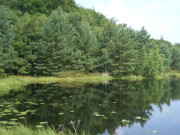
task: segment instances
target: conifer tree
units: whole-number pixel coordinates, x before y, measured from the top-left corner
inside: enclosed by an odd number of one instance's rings
[[[135,70],[135,74],[138,75],[143,75],[144,74],[144,70],[146,66],[147,60],[147,56],[146,47],[143,45],[141,49],[136,53],[138,53],[137,60],[137,64]]]
[[[69,23],[68,25],[67,15],[59,8],[53,13],[52,13],[50,17],[47,21],[43,31],[42,36],[40,43],[42,43],[44,44],[39,47],[45,49],[45,53],[43,58],[40,58],[41,50],[38,50],[36,64],[36,73],[40,73],[39,69],[46,69],[45,73],[49,75],[58,75],[59,73],[59,71],[68,70],[71,68],[70,58],[73,53],[74,39],[74,34],[75,32],[73,28]],[[41,62],[37,59],[44,59],[40,61],[46,61],[46,63],[42,65],[41,66]]]
[[[10,74],[14,73],[16,70],[15,61],[16,63],[16,54],[12,46],[12,43],[14,39],[14,33],[12,33],[12,21],[11,16],[8,12],[7,10],[4,6],[0,6],[0,70],[1,74],[3,72]]]
[[[179,48],[175,46],[174,48],[173,46],[172,52],[172,56],[171,69],[176,70],[180,70],[180,49],[177,49]]]
[[[76,40],[79,40],[76,46],[80,51],[81,49],[82,57],[84,57],[85,58],[83,63],[85,71],[92,71],[96,69],[98,66],[99,68],[99,60],[98,55],[99,49],[99,45],[95,35],[94,34],[91,30],[91,29],[88,23],[83,21],[79,24],[79,28],[78,26],[77,31],[79,36],[77,36],[78,39]]]
[[[164,69],[163,64],[163,60],[160,55],[159,52],[158,48],[157,47],[153,49],[149,57],[148,58],[147,63],[145,69],[144,76],[152,78],[154,78],[158,75],[162,73],[163,73]]]

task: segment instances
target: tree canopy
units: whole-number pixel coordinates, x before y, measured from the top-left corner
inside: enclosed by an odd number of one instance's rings
[[[140,30],[135,30],[125,24],[119,24],[113,19],[108,19],[103,15],[92,9],[85,9],[82,7],[77,6],[74,0],[0,0],[0,71],[1,74],[28,75],[59,75],[63,71],[92,72],[108,72],[113,75],[139,75],[152,78],[170,70],[180,70],[180,46],[178,43],[173,46],[171,43],[163,39],[153,39],[144,27]]]

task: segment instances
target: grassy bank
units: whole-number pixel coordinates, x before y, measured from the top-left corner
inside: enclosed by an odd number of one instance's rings
[[[8,128],[0,127],[0,135],[73,135],[73,133],[67,131],[65,132],[58,132],[54,130],[51,128],[46,128],[34,129],[28,128],[22,125],[18,126],[17,126],[10,128]],[[89,135],[84,133],[83,133],[80,135]]]
[[[115,79],[125,80],[130,81],[140,81],[144,79],[144,77],[140,76],[130,75],[128,76],[116,77]]]
[[[39,77],[31,76],[9,76],[0,79],[0,95],[3,95],[7,93],[11,90],[19,90],[25,86],[29,84],[36,83],[44,84],[55,83],[59,83],[61,87],[71,87],[80,86],[89,83],[89,84],[93,83],[94,84],[103,83],[113,79],[115,79],[125,80],[132,81],[141,80],[146,79],[141,76],[134,76],[134,75],[118,77],[112,77],[107,74],[95,73],[87,74],[70,72],[68,71],[69,72],[64,72],[58,77],[52,77],[48,76],[44,77],[43,76]],[[157,77],[156,79],[170,78],[173,77],[180,77],[180,71],[173,70],[168,73]]]
[[[180,71],[175,70],[171,70],[170,72],[166,74],[166,76],[171,77],[175,77],[180,78]]]
[[[82,76],[78,76],[68,77],[70,76],[64,77],[66,76],[62,77],[41,77],[23,76],[9,76],[2,79],[0,79],[0,95],[6,94],[7,93],[11,90],[18,90],[24,86],[28,85],[29,84],[36,83],[45,84],[52,83],[56,83],[56,82],[61,84],[61,86],[71,87],[72,86],[82,85],[86,83],[100,83],[105,82],[109,80],[113,79],[113,78],[105,74],[95,73],[97,74],[83,74]]]

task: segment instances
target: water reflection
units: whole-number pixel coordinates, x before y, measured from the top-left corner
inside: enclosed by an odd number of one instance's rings
[[[149,120],[151,122],[152,115],[155,111],[156,105],[159,110],[163,111],[164,105],[171,106],[171,101],[180,100],[180,80],[164,80],[158,81],[156,80],[136,82],[118,81],[111,81],[109,84],[90,85],[90,84],[81,86],[79,85],[73,86],[69,84],[68,85],[58,84],[51,84],[47,85],[37,84],[28,85],[23,91],[15,92],[12,91],[7,95],[0,97],[1,105],[4,104],[4,106],[0,106],[1,114],[7,114],[7,106],[13,105],[9,107],[12,114],[10,115],[1,115],[0,121],[9,121],[13,118],[20,118],[17,114],[21,114],[21,112],[26,112],[25,116],[26,120],[26,124],[33,125],[37,125],[41,122],[45,122],[48,121],[48,124],[57,127],[61,124],[65,124],[65,127],[72,130],[72,126],[68,124],[72,119],[73,121],[82,120],[78,131],[87,131],[91,134],[111,134],[118,133],[119,134],[124,131],[117,129],[123,129],[127,130],[133,128],[138,125],[139,127],[143,128]],[[121,121],[124,119],[130,121],[126,123]],[[18,110],[20,113],[16,113],[12,110]],[[24,120],[18,120],[20,122],[25,124]],[[141,117],[141,119],[136,119],[137,116]]]

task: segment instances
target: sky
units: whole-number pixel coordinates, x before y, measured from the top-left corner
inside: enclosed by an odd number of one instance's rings
[[[152,38],[159,39],[163,36],[163,39],[169,41],[174,44],[175,43],[180,43],[180,0],[75,0],[76,4],[85,8],[89,8],[94,9],[98,12],[102,13],[104,15],[108,18],[113,18],[118,21],[116,22],[119,23],[124,23],[136,30],[139,30],[144,26],[151,36]]]

